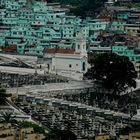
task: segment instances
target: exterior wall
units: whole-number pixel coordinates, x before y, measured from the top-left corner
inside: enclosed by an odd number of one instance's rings
[[[25,44],[18,44],[17,47],[17,53],[22,54],[24,54],[25,48]]]
[[[77,38],[79,32],[83,32],[82,33],[86,39],[87,38],[89,37],[89,27],[86,25],[82,25],[78,24],[76,28],[76,32],[75,30],[76,34],[75,32]]]
[[[129,133],[129,140],[137,140],[135,139],[140,140],[140,132],[138,131],[139,132],[135,132]]]
[[[75,46],[76,44],[75,53],[78,53],[82,55],[87,56],[87,52],[86,43],[86,39],[82,33],[79,33],[76,39]]]
[[[140,28],[139,26],[131,25],[126,25],[125,28],[125,33],[133,36],[137,36],[138,34],[138,30],[139,32]]]
[[[1,124],[0,125],[0,140],[16,140],[15,134],[15,130],[11,128],[11,124],[9,123],[3,123]]]
[[[0,140],[16,140],[15,136],[8,136],[4,138],[0,137]]]
[[[111,30],[116,31],[124,31],[126,22],[121,22],[116,21],[112,22],[111,26]]]
[[[19,5],[18,2],[8,1],[6,1],[6,8],[10,10],[18,10],[19,9]]]
[[[15,132],[14,129],[9,128],[7,129],[0,130],[0,135],[4,134],[9,135],[14,135]]]
[[[37,46],[35,46],[31,48],[28,48],[28,52],[27,50],[25,54],[32,55],[43,56],[43,50],[44,48],[40,46],[35,47]]]
[[[120,11],[117,13],[117,18],[120,19],[124,19],[124,20],[128,19],[128,18],[130,14],[130,12]]]
[[[12,43],[14,45],[20,43],[22,39],[23,38],[13,37],[8,37],[10,38],[6,38],[6,40],[5,40],[7,44],[11,45]]]
[[[57,72],[57,74],[65,77],[71,78],[77,80],[83,80],[83,73],[75,72],[67,71],[69,72],[63,71],[59,71],[61,72]]]
[[[128,57],[130,61],[134,61],[135,62],[140,60],[140,54],[136,54],[135,55],[134,50],[129,50],[127,46],[112,46],[112,52],[117,53],[119,55],[123,56],[127,56]]]
[[[43,135],[39,134],[27,134],[26,138],[28,139],[26,140],[41,140],[45,137]],[[23,140],[24,140],[24,139],[23,138]]]
[[[78,53],[85,53],[86,55],[86,42],[81,41],[77,41],[76,44],[76,48],[75,52]]]
[[[5,45],[5,38],[4,37],[0,37],[0,46],[4,47]]]
[[[121,53],[121,51],[124,55],[124,52],[129,48],[126,46],[112,46],[112,51],[115,52]]]
[[[138,131],[136,132],[131,132],[127,135],[120,135],[118,139],[119,140],[140,140],[140,132]]]
[[[19,139],[20,138],[22,140],[24,140],[25,135],[28,134],[33,134],[33,128],[24,128],[20,129]]]
[[[95,140],[106,140],[110,138],[110,136],[108,135],[99,135],[95,137]]]
[[[25,140],[25,138],[28,140],[41,140],[45,137],[44,136],[43,134],[38,134],[34,133],[33,128],[22,128],[20,131],[20,140]]]
[[[62,32],[63,36],[63,38],[67,38],[71,39],[74,38],[74,25],[68,24],[70,25],[64,25],[63,28]]]
[[[100,21],[96,20],[98,21],[94,20],[93,21],[89,21],[88,23],[89,27],[89,30],[105,30],[107,27],[109,23],[110,22]]]
[[[83,72],[82,67],[82,65],[84,61],[81,59],[77,57],[77,58],[73,56],[69,57],[68,56],[60,57],[62,56],[59,57],[57,56],[51,60],[54,62],[52,66],[52,69],[58,71],[62,70],[65,71],[74,71]]]
[[[119,138],[119,140],[128,140],[129,138],[129,136],[127,135],[120,135]]]

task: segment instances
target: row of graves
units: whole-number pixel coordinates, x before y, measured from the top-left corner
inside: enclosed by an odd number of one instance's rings
[[[49,74],[45,75],[41,75],[34,73],[36,74],[24,74],[14,73],[0,72],[0,85],[4,87],[20,87],[24,85],[43,85],[47,83],[60,83],[69,81],[65,78],[65,79],[62,77],[54,76]]]
[[[105,133],[113,135],[116,135],[119,131],[122,128],[130,124],[136,124],[140,123],[140,120],[133,118],[128,114],[126,114],[118,112],[113,112],[115,111],[101,109],[97,107],[90,106],[83,104],[75,102],[67,101],[62,99],[52,98],[36,97],[24,95],[19,95],[17,100],[15,102],[16,105],[29,115],[31,115],[33,119],[39,122],[47,129],[55,128],[62,129],[68,129],[74,132],[79,138],[83,138],[85,137],[89,138],[99,134]]]

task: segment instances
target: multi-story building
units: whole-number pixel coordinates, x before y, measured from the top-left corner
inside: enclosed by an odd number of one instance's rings
[[[0,140],[16,140],[16,133],[14,129],[12,128],[10,123],[1,123],[0,126]]]
[[[125,33],[132,36],[138,36],[140,29],[140,24],[127,24],[125,27]]]
[[[35,0],[20,0],[18,1],[14,0],[8,1],[10,0],[5,0],[0,3],[1,7],[0,12],[1,10],[0,17],[0,24],[1,22],[0,29],[0,35],[1,33],[0,40],[0,44],[1,48],[5,48],[9,46],[10,45],[16,45],[17,49],[17,53],[22,54],[39,55],[43,55],[42,51],[46,48],[52,48],[61,47],[66,48],[70,47],[71,49],[71,45],[66,44],[62,45],[53,44],[52,42],[55,42],[55,40],[66,40],[65,42],[70,39],[72,43],[75,41],[75,37],[77,36],[79,32],[82,32],[84,36],[85,36],[87,40],[91,35],[100,30],[104,30],[108,24],[108,22],[97,20],[99,21],[93,20],[83,20],[78,17],[74,16],[70,16],[66,15],[66,14],[68,10],[60,7],[61,6],[57,4],[55,5],[47,4],[47,2],[39,2]],[[34,46],[35,47],[30,47],[30,46]]]
[[[128,57],[130,61],[136,62],[139,61],[140,57],[140,54],[134,53],[136,52],[132,49],[129,49],[128,46],[121,46],[117,45],[119,46],[112,46],[112,52],[117,53],[119,55],[123,56],[127,56]]]
[[[34,132],[33,128],[20,128],[18,131],[17,129],[13,129],[10,123],[1,123],[0,126],[0,140],[26,140],[24,139],[31,140],[42,140],[45,136],[42,134],[38,134]]]
[[[22,128],[21,130],[20,128],[19,136],[19,140],[26,140],[24,139],[31,140],[41,140],[45,137],[44,136],[43,134],[39,134],[35,133],[34,132],[33,128]]]

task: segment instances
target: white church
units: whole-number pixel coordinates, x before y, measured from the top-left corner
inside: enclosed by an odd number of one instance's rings
[[[57,52],[53,54],[51,54],[51,61],[50,72],[67,77],[77,80],[82,80],[83,78],[83,74],[86,73],[87,69],[89,64],[88,63],[87,51],[86,44],[86,39],[83,35],[82,33],[79,33],[76,39],[75,44],[75,50],[71,53],[65,53]],[[46,59],[49,55],[50,58],[50,53],[46,53],[45,55]]]

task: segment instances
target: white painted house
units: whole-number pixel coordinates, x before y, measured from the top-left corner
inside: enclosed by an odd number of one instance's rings
[[[87,57],[86,40],[83,34],[81,33],[79,33],[76,39],[75,44],[75,50],[71,51],[67,51],[67,49],[61,53],[61,51],[59,51],[53,54],[52,56],[52,60],[51,71],[56,73],[57,74],[72,78],[74,79],[81,80],[83,79],[83,74],[87,71],[88,65],[88,61],[87,63],[88,58]],[[49,56],[51,55],[49,54],[48,54]]]

